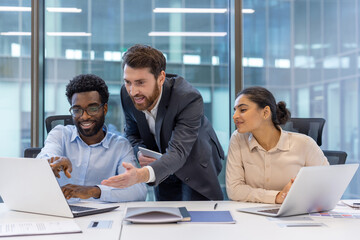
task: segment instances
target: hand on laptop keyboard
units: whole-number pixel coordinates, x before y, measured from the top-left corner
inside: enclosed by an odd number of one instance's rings
[[[292,178],[288,184],[286,185],[285,186],[277,195],[275,201],[276,204],[282,204],[286,197],[295,179],[296,178]]]
[[[72,184],[68,184],[62,187],[61,188],[61,189],[66,199],[75,198],[87,199],[92,197],[95,198],[100,198],[101,192],[100,188],[96,186],[84,186]]]

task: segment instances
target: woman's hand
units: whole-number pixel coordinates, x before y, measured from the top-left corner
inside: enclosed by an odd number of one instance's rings
[[[285,186],[277,195],[275,199],[275,203],[278,204],[282,204],[286,197],[295,179],[296,178],[292,178],[289,183],[285,185]]]

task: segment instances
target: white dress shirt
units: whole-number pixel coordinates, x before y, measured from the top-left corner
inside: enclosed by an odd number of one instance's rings
[[[110,177],[124,173],[125,170],[121,163],[126,162],[135,165],[136,160],[131,145],[127,139],[107,131],[106,127],[103,128],[106,133],[104,138],[101,142],[91,145],[87,145],[81,138],[77,130],[76,126],[72,125],[63,126],[59,125],[52,129],[46,139],[45,145],[36,158],[47,158],[58,156],[63,156],[68,158],[72,164],[71,178],[67,178],[62,171],[58,180],[61,187],[67,184],[73,184],[87,186],[98,186],[101,191],[100,200],[110,202],[144,201],[146,197],[147,191],[145,184],[136,184],[130,187],[122,189],[101,185],[101,181]]]
[[[150,131],[153,135],[155,140],[156,140],[155,133],[155,125],[158,109],[158,108],[162,95],[163,88],[161,86],[161,90],[159,99],[158,99],[156,104],[152,110],[150,112],[146,110],[142,111],[145,115]],[[150,166],[145,166],[149,171],[149,180],[145,183],[155,182],[156,178],[153,168]]]

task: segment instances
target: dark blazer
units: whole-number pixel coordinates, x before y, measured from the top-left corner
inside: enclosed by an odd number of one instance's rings
[[[159,105],[155,125],[156,141],[150,131],[144,113],[136,109],[124,86],[122,86],[121,93],[121,101],[126,120],[125,129],[126,136],[137,153],[139,146],[143,146],[149,149],[163,153],[160,159],[149,165],[154,169],[156,180],[152,185],[157,185],[167,178],[169,175],[174,174],[182,181],[201,194],[211,200],[219,200],[224,198],[217,177],[223,167],[220,159],[224,159],[224,152],[210,123],[203,113],[203,101],[199,92],[180,76],[167,74],[163,87],[162,96]]]

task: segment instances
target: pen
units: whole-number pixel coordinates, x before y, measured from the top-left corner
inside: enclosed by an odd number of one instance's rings
[[[214,210],[216,210],[218,203],[215,203],[214,208]]]
[[[310,223],[308,224],[289,224],[285,226],[287,227],[321,227],[324,225],[320,223]]]
[[[356,209],[360,209],[360,203],[358,202],[349,203],[344,201],[341,201],[343,204],[349,207]]]

